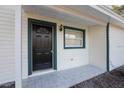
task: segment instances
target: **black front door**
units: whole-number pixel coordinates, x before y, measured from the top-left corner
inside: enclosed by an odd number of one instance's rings
[[[43,69],[52,68],[52,26],[44,26],[40,24],[39,25],[37,24],[33,24],[32,27],[32,35],[33,39],[31,40],[33,40],[33,44],[31,45],[33,45],[32,49],[33,53],[32,51],[33,55],[33,61],[32,59],[33,63],[33,71],[41,70]]]

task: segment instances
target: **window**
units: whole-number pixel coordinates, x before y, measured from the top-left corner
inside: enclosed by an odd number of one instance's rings
[[[68,27],[69,26],[64,26],[64,47],[65,49],[72,48],[70,49],[75,48],[85,48],[85,30],[76,28]]]

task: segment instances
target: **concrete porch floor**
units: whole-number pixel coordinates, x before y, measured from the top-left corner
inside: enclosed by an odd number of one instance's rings
[[[87,66],[83,66],[67,70],[59,71],[57,71],[49,73],[43,75],[33,76],[35,77],[30,77],[26,79],[25,78],[22,82],[23,85],[21,86],[24,88],[65,88],[70,87],[85,80],[92,78],[96,76],[105,72],[106,71],[104,71],[101,69],[91,65],[85,65]]]

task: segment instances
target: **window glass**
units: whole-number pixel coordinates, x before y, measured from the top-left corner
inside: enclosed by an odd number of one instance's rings
[[[79,30],[75,29],[71,28],[73,29],[69,28],[66,27],[64,31],[65,31],[65,37],[64,35],[65,39],[64,38],[65,42],[64,40],[65,44],[65,48],[73,47],[71,48],[78,47],[84,47],[83,43],[84,44],[83,42],[85,41],[82,39],[84,39],[83,35],[84,37],[83,33],[84,34],[83,30]]]

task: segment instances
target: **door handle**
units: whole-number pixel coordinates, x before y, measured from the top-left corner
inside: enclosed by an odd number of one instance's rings
[[[43,53],[47,55],[50,53],[48,52]]]
[[[44,53],[37,53],[37,55],[42,55]]]
[[[53,49],[52,51],[51,49],[51,53],[54,53]]]

